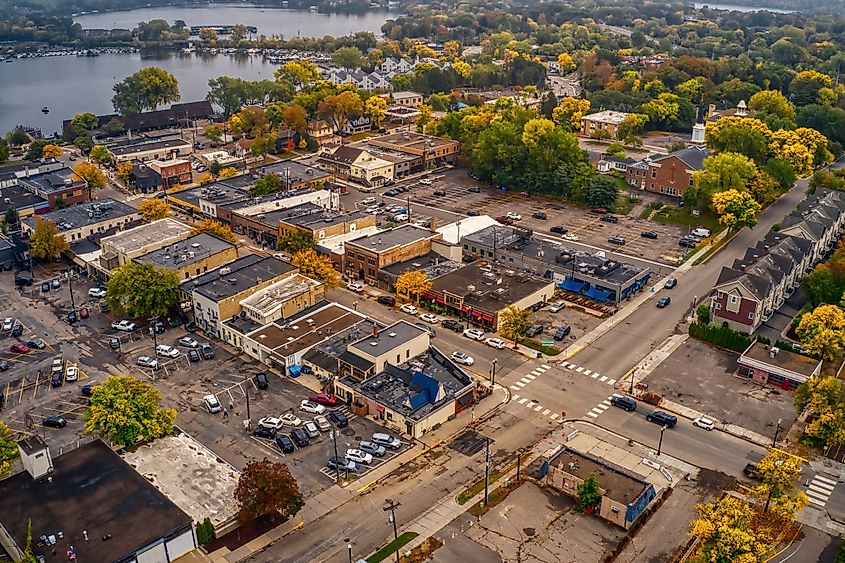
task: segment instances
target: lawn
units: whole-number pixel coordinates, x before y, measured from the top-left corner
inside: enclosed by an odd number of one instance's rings
[[[664,205],[663,208],[651,215],[650,219],[662,223],[689,227],[693,228],[702,226],[708,229],[714,234],[724,229],[724,226],[719,224],[718,219],[709,209],[702,209],[698,217],[691,215],[689,207],[679,207],[672,205]]]
[[[482,478],[459,495],[456,499],[459,505],[463,505],[470,500],[476,495],[483,491],[485,482],[484,478]],[[517,465],[515,461],[504,468],[503,468],[498,471],[491,471],[488,483],[488,488],[500,478],[511,470]]]
[[[386,559],[418,536],[419,534],[415,532],[405,532],[397,536],[399,537],[388,544],[366,559],[367,563],[379,563]]]

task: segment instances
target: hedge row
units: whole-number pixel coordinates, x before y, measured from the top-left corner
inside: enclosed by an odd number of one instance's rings
[[[711,343],[717,346],[739,352],[743,352],[751,344],[752,340],[746,335],[731,329],[726,326],[713,324],[704,324],[696,322],[690,325],[689,334],[694,337]]]

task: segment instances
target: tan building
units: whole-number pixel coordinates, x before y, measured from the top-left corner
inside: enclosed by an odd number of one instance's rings
[[[345,243],[345,249],[344,270],[347,276],[356,279],[363,280],[372,285],[377,284],[377,277],[379,269],[395,263],[404,261],[418,256],[422,256],[431,251],[433,240],[442,240],[442,234],[412,225],[405,225],[400,227],[352,240]]]
[[[581,123],[581,133],[586,136],[596,138],[617,139],[619,125],[631,114],[627,113],[609,110],[594,113],[583,117]]]
[[[423,94],[410,91],[401,91],[387,94],[382,94],[379,96],[388,99],[390,105],[411,108],[418,108],[423,104],[424,100]]]
[[[397,366],[427,351],[430,343],[430,336],[427,330],[403,320],[400,321],[383,330],[376,332],[348,345],[346,350],[353,353],[358,357],[362,358],[373,365],[374,374],[384,370],[387,363]]]
[[[155,250],[134,259],[138,264],[152,264],[159,267],[175,270],[179,276],[180,280],[185,280],[202,274],[238,258],[238,251],[236,245],[206,233],[201,233],[184,240]]]
[[[394,133],[367,139],[366,144],[376,150],[383,150],[401,153],[416,158],[410,167],[410,172],[415,172],[455,162],[460,151],[460,142],[435,136],[411,132],[403,133]]]
[[[333,145],[340,142],[340,136],[337,135],[330,124],[323,120],[313,120],[308,122],[308,127],[307,132],[309,136],[321,146]]]
[[[176,138],[172,139],[153,140],[115,145],[108,147],[110,153],[116,163],[136,160],[144,162],[152,160],[163,160],[188,156],[193,153],[193,145],[181,139]]]
[[[301,274],[295,274],[279,281],[257,292],[241,301],[241,309],[246,313],[246,317],[259,324],[267,324],[282,319],[286,319],[314,305],[325,298],[325,287],[322,283]]]
[[[301,206],[312,210],[297,216],[289,216],[283,219],[279,218],[279,239],[283,238],[296,232],[302,232],[311,236],[313,240],[319,244],[323,241],[338,236],[354,233],[360,230],[376,226],[376,216],[362,211],[355,211],[348,213],[340,213],[326,210],[314,204],[308,203]]]
[[[323,149],[318,159],[319,165],[325,170],[331,171],[341,178],[362,184],[367,187],[380,187],[386,182],[394,179],[394,164],[375,155],[364,149],[350,146],[341,146],[333,149]]]
[[[184,224],[171,218],[166,218],[123,231],[110,237],[103,238],[100,242],[102,251],[99,264],[94,266],[106,277],[113,270],[136,258],[187,239],[190,235],[191,228]]]

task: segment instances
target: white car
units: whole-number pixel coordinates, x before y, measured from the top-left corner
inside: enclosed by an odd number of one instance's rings
[[[358,449],[353,448],[346,451],[346,459],[347,459],[360,464],[368,464],[372,463],[373,456],[370,454],[362,451]]]
[[[278,430],[282,428],[284,424],[280,418],[274,417],[264,417],[259,420],[258,425],[264,427]]]
[[[219,401],[215,395],[210,394],[203,397],[203,402],[205,406],[209,413],[216,413],[221,411],[222,407]]]
[[[171,358],[176,358],[181,354],[178,350],[171,346],[167,345],[158,345],[156,348],[156,354],[159,356]]]
[[[710,431],[714,429],[715,425],[715,421],[706,417],[699,417],[693,420],[693,425],[704,429]]]
[[[424,313],[419,315],[420,319],[431,324],[436,324],[439,322],[439,318],[435,315],[427,313]]]
[[[181,338],[177,341],[177,344],[190,348],[195,348],[199,347],[199,342],[191,337],[186,336]]]
[[[297,427],[302,424],[302,420],[295,415],[289,413],[282,416],[281,420],[285,425]]]
[[[399,214],[394,215],[393,220],[394,218],[394,222],[402,222],[406,221],[410,218],[407,214],[403,213],[399,213]]]
[[[425,179],[420,179],[419,182],[420,184],[428,186],[428,185],[432,185],[432,180],[427,178],[423,178]]]
[[[691,231],[691,234],[697,237],[706,238],[710,236],[712,232],[708,229],[701,227],[699,227]]]
[[[371,196],[366,198],[361,201],[362,205],[367,206],[369,206],[377,204],[377,200],[376,198]]]
[[[65,378],[66,381],[69,382],[77,381],[79,373],[78,371],[78,367],[74,365],[75,366],[69,366],[66,371]]]
[[[485,339],[485,344],[494,348],[499,349],[503,349],[507,344],[500,338],[493,337]]]
[[[548,310],[552,313],[556,313],[565,308],[565,303],[563,302],[559,302],[552,305]]]
[[[468,338],[479,341],[483,341],[485,333],[481,330],[476,328],[468,328],[463,331],[463,335]]]
[[[320,415],[325,413],[325,408],[324,406],[308,400],[303,400],[300,405],[300,409],[308,413]]]
[[[11,331],[13,327],[14,323],[14,319],[12,318],[5,318],[3,322],[3,331]]]
[[[318,415],[314,417],[314,422],[322,432],[326,432],[331,430],[332,428],[331,424],[330,424],[325,416]]]
[[[451,355],[452,359],[457,363],[465,365],[470,366],[474,364],[474,359],[466,353],[459,351],[454,351]]]
[[[88,296],[94,298],[102,298],[106,297],[107,292],[105,288],[96,287],[88,290]]]
[[[155,369],[158,367],[158,361],[152,357],[146,356],[139,356],[137,360],[137,365],[144,367]]]
[[[116,321],[111,324],[111,328],[117,330],[126,332],[130,332],[134,331],[136,327],[135,323],[131,322],[127,320],[123,320],[119,321]]]
[[[563,235],[563,239],[571,241],[577,241],[579,240],[578,236],[572,233],[567,233]]]
[[[348,283],[346,287],[350,290],[354,292],[359,293],[363,291],[364,290],[364,286],[360,284],[356,283],[352,282],[354,283]]]
[[[401,311],[409,314],[414,315],[417,313],[417,308],[414,306],[410,304],[403,304],[400,308]]]
[[[510,219],[518,221],[522,219],[521,214],[514,212],[510,211],[506,213],[506,217]]]

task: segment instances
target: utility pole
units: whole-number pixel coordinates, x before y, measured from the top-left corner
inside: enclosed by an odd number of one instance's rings
[[[517,472],[516,477],[517,485],[520,481],[521,458],[526,449],[521,447],[517,450],[518,454],[517,459]]]
[[[485,471],[484,494],[484,506],[488,506],[489,480],[490,459],[489,448],[489,438],[485,438]]]
[[[72,273],[69,269],[68,272],[68,279],[70,296],[72,308],[73,311],[75,311],[75,301],[73,292],[72,281]]]
[[[249,393],[248,387],[244,387],[244,391],[246,400],[246,409],[247,413],[246,424],[247,430],[249,430],[251,426],[250,404]]]
[[[394,535],[394,541],[398,541],[398,532],[396,520],[395,515],[395,509],[401,505],[401,503],[393,501],[392,499],[386,499],[386,506],[382,507],[385,512],[390,512],[390,521],[393,525]],[[396,563],[400,563],[400,550],[397,546],[396,555]]]
[[[497,362],[497,358],[492,359],[491,380],[491,387],[492,389],[495,385],[495,379]]]
[[[333,429],[331,432],[333,441],[334,453],[335,461],[338,465],[340,462],[338,455],[337,444],[337,430]],[[336,484],[339,484],[339,473],[340,469],[336,466]]]
[[[665,425],[661,427],[659,443],[657,451],[657,456],[659,456],[661,452],[662,446],[662,442],[664,433],[667,427]]]

